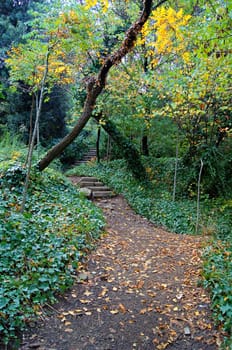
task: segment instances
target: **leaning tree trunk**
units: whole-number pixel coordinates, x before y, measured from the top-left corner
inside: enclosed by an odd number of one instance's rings
[[[135,147],[117,128],[113,122],[108,119],[104,119],[104,123],[102,125],[103,128],[117,145],[123,158],[125,158],[127,162],[129,168],[132,172],[134,176],[135,177],[140,180],[144,180],[147,178],[145,169],[141,161],[140,155],[136,148]],[[99,122],[100,118],[95,116],[94,118]]]
[[[86,124],[90,118],[92,114],[93,109],[96,103],[97,98],[104,88],[106,83],[106,79],[108,74],[111,67],[117,64],[131,51],[135,44],[137,36],[141,31],[150,14],[152,7],[153,0],[144,0],[143,10],[139,18],[129,29],[126,34],[125,38],[120,47],[114,54],[108,55],[100,69],[97,77],[90,77],[87,81],[87,96],[85,102],[83,111],[81,116],[72,130],[69,134],[65,137],[46,154],[44,158],[39,161],[38,166],[40,171],[44,170],[57,156],[61,154],[66,147],[74,141]],[[155,6],[158,7],[168,0],[162,0]]]

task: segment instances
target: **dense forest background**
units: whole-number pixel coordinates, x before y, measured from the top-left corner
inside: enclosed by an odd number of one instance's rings
[[[219,0],[205,1],[154,1],[150,14],[139,27],[132,27],[144,5],[142,1],[115,1],[2,0],[0,6],[0,161],[2,201],[1,224],[1,249],[10,248],[0,268],[8,274],[6,266],[15,243],[8,241],[9,232],[14,231],[19,240],[28,235],[29,226],[27,220],[31,219],[33,205],[39,200],[42,206],[49,193],[49,188],[54,188],[54,198],[58,198],[59,189],[68,186],[57,172],[63,172],[70,168],[92,148],[97,148],[98,157],[85,166],[72,169],[69,174],[87,174],[99,176],[117,191],[124,194],[133,208],[154,222],[178,233],[193,233],[210,235],[212,240],[205,263],[206,286],[212,288],[215,312],[218,322],[223,322],[226,333],[231,334],[231,237],[232,144],[231,131],[232,124],[231,105],[231,40],[232,4],[228,1]],[[13,286],[0,288],[0,330],[7,340],[26,320],[18,312],[17,304],[11,311],[8,302],[17,295],[8,295]],[[26,285],[28,296],[35,304],[43,301],[35,286]],[[81,210],[89,211],[89,226],[94,222],[92,210],[83,205]],[[47,282],[44,288],[48,298],[53,298]],[[68,283],[61,282],[59,286],[64,289],[71,283],[67,277]],[[36,234],[41,235],[41,230],[48,230],[43,224]],[[70,260],[64,251],[67,267]],[[98,231],[103,224],[99,217]],[[229,279],[222,281],[224,277],[225,271]],[[22,298],[17,296],[19,306]],[[26,313],[33,312],[26,307]],[[73,260],[78,258],[73,252]],[[48,171],[40,172],[49,166]]]

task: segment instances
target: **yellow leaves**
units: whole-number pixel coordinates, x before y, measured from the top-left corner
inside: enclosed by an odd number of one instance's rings
[[[12,152],[11,159],[14,161],[18,159],[21,155],[21,152],[17,151],[13,151],[15,152]]]
[[[86,4],[85,9],[88,10],[93,7],[97,5],[98,3],[99,1],[101,5],[104,13],[107,12],[109,4],[108,0],[86,0]]]
[[[172,8],[160,7],[153,11],[148,22],[146,22],[137,41],[137,46],[141,46],[146,44],[147,51],[146,55],[151,59],[151,64],[154,68],[158,63],[156,56],[162,54],[168,54],[173,53],[177,54],[182,53],[182,57],[186,65],[190,60],[190,56],[188,52],[186,52],[186,45],[184,36],[182,30],[183,27],[187,25],[191,17],[190,15],[186,15],[183,13],[183,9],[176,11]],[[154,41],[154,32],[156,36]]]
[[[98,2],[98,0],[86,0],[86,8],[87,10],[95,6],[96,6],[96,5]]]
[[[70,18],[73,22],[78,23],[78,17],[76,13],[74,12],[76,11],[71,10],[71,12],[70,10],[68,14]]]
[[[153,26],[153,30],[156,30],[157,40],[155,46],[159,53],[168,53],[172,51],[173,47],[173,40],[178,38],[179,42],[180,40],[179,46],[184,39],[181,33],[181,27],[186,25],[191,17],[191,16],[187,15],[187,16],[183,14],[183,10],[181,8],[177,13],[173,8],[169,7],[168,9],[161,7],[154,11],[153,12],[151,18],[155,21]]]
[[[188,52],[184,52],[182,55],[183,60],[186,64],[190,63],[190,53]]]

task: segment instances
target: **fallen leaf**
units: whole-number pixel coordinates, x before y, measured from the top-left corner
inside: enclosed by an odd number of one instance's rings
[[[137,287],[139,289],[141,289],[143,287],[144,283],[144,281],[140,280],[139,282],[138,280]]]
[[[87,304],[91,302],[91,300],[84,299],[80,299],[80,302],[83,304]]]
[[[85,296],[89,296],[93,294],[93,293],[88,290],[87,289],[84,293]]]
[[[81,309],[75,309],[75,311],[74,309],[75,313],[83,313],[83,310]]]
[[[64,330],[65,332],[72,333],[73,331],[73,329],[69,328],[68,328]]]
[[[142,309],[140,310],[140,314],[145,314],[147,312],[147,308]]]
[[[126,313],[127,310],[125,306],[121,303],[119,305],[119,311],[123,313]]]
[[[114,315],[119,313],[119,310],[115,309],[116,310],[110,310],[110,313]]]
[[[108,291],[108,289],[104,287],[103,287],[102,291],[99,293],[98,297],[104,297]]]
[[[73,310],[71,310],[67,313],[70,315],[75,316],[76,314],[77,313]]]
[[[88,316],[92,315],[92,312],[91,311],[87,311],[86,313],[85,311],[85,315],[89,315]]]

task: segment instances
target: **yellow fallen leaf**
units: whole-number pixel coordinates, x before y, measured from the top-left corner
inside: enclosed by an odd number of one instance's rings
[[[74,309],[75,313],[82,313],[84,311],[81,309],[75,309],[75,311]]]
[[[89,296],[93,294],[93,293],[88,290],[87,289],[84,293],[85,296]]]
[[[138,282],[136,287],[139,289],[141,289],[143,287],[144,283],[145,282],[141,280],[139,281]]]
[[[67,313],[70,315],[75,316],[76,314],[77,313],[73,310],[71,310]]]
[[[119,310],[115,309],[116,310],[110,310],[110,313],[114,315],[119,313]]]
[[[107,271],[111,271],[115,270],[111,267],[110,266],[103,268]]]
[[[108,289],[104,287],[102,291],[99,293],[98,297],[104,297],[108,291]]]
[[[140,314],[145,314],[147,312],[147,308],[142,309],[140,310]]]
[[[72,333],[73,331],[73,329],[69,328],[68,328],[64,330],[65,332]]]
[[[125,307],[121,302],[119,305],[119,311],[123,313],[126,313],[127,309]]]
[[[166,349],[169,344],[170,343],[162,343],[158,345],[157,344],[157,348],[158,350],[162,350]]]
[[[92,312],[91,311],[87,311],[86,313],[85,311],[85,315],[92,315]]]
[[[82,304],[86,304],[92,302],[90,300],[84,299],[80,299],[80,301]]]

